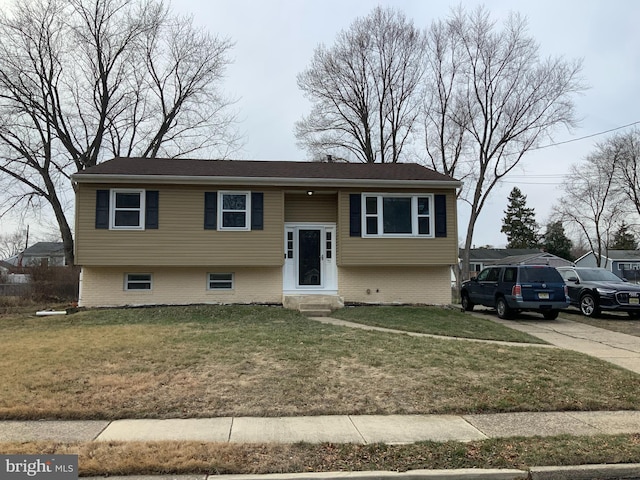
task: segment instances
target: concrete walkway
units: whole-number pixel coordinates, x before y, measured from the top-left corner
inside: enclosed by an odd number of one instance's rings
[[[423,441],[459,441],[466,442],[500,437],[531,436],[618,434],[640,433],[640,411],[617,411],[613,412],[556,412],[450,415],[351,415],[284,417],[230,417],[191,419],[127,419],[111,421],[0,421],[0,442],[52,441],[63,442],[114,441],[187,441],[233,443],[294,443],[298,442],[319,443],[324,442],[366,444],[378,443],[399,444]]]
[[[329,317],[308,317],[312,320],[327,324],[370,331],[374,331],[386,333],[400,334],[415,337],[443,339],[457,341],[494,344],[506,346],[529,347],[556,348],[552,345],[538,344],[492,340],[486,340],[461,337],[454,337],[414,332],[368,325]]]

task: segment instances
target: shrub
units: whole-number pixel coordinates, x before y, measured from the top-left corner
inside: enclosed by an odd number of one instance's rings
[[[31,298],[35,301],[46,301],[73,302],[78,300],[79,278],[80,267],[60,267],[34,266],[25,268],[25,272],[31,276]]]

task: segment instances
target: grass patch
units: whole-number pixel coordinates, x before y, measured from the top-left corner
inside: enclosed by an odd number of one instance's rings
[[[384,470],[401,471],[421,469],[492,468],[512,468],[525,469],[531,466],[632,463],[640,463],[640,435],[635,435],[571,436],[495,439],[467,443],[453,442],[422,442],[408,445],[302,444],[225,444],[194,442],[95,442],[66,444],[46,442],[22,443],[0,443],[0,450],[5,454],[79,454],[79,472],[82,476],[148,475],[213,474],[249,474]]]
[[[636,409],[640,402],[640,382],[635,374],[581,354],[559,350],[474,343],[373,332],[321,324],[279,307],[235,306],[196,306],[86,311],[66,317],[42,317],[8,316],[1,318],[0,352],[0,419],[89,419],[370,414],[488,413],[493,412]]]
[[[349,307],[332,312],[332,317],[373,326],[412,332],[455,337],[515,342],[545,344],[543,340],[525,333],[510,329],[493,321],[462,312],[456,309],[446,309],[435,307],[380,306],[364,306],[360,307]]]

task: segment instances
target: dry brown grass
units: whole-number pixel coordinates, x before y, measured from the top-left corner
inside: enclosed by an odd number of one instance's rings
[[[178,307],[172,308],[89,311],[62,318],[3,317],[0,344],[0,419],[62,418],[67,419],[162,418],[186,417],[420,413],[467,413],[517,411],[598,410],[635,409],[640,403],[640,384],[634,374],[582,355],[552,349],[509,347],[354,330],[317,323],[292,312],[272,307]]]
[[[402,471],[420,469],[486,468],[516,468],[525,469],[532,466],[557,465],[575,465],[595,463],[640,463],[640,435],[601,436],[569,437],[570,436],[499,439],[463,443],[455,442],[422,442],[410,445],[300,444],[231,444],[188,442],[153,442],[147,443],[97,442],[66,444],[47,442],[19,443],[0,443],[0,450],[5,454],[79,454],[79,472],[81,476],[213,474],[262,474],[266,473],[383,470]]]

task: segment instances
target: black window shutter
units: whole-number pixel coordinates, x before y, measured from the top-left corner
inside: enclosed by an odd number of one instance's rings
[[[447,237],[447,228],[446,199],[446,195],[435,195],[434,204],[435,202],[435,237]]]
[[[251,192],[251,230],[263,230],[264,214],[263,197],[263,193],[259,192]]]
[[[355,237],[361,237],[361,222],[362,198],[360,194],[350,194],[350,236]]]
[[[95,229],[109,229],[109,198],[110,194],[109,190],[96,190],[96,206]]]
[[[205,192],[204,197],[205,208],[204,209],[204,228],[207,229],[214,230],[218,227],[216,226],[217,214],[217,192]]]
[[[145,198],[145,229],[158,229],[159,211],[159,192],[152,190],[147,190]]]

